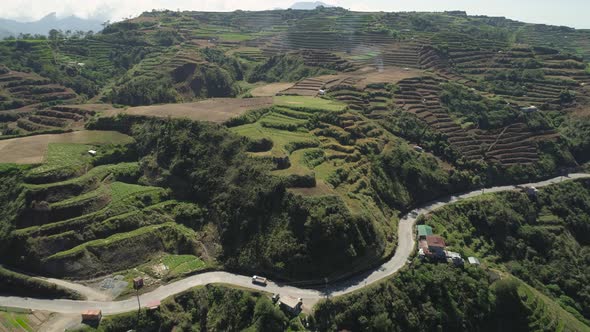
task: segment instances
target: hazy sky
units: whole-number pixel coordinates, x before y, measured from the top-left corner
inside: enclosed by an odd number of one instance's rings
[[[590,0],[406,0],[402,1],[392,0],[325,0],[323,2],[353,10],[368,11],[427,11],[464,10],[471,14],[478,14],[494,16],[503,16],[527,22],[570,26],[578,28],[590,28],[590,20],[587,16],[590,12]],[[57,12],[59,16],[74,14],[83,17],[95,16],[104,19],[120,20],[125,17],[138,15],[143,11],[154,9],[180,9],[216,11],[229,11],[237,9],[252,10],[272,9],[277,7],[288,8],[295,0],[136,0],[2,0],[0,7],[0,17],[24,20],[37,19],[51,12]]]

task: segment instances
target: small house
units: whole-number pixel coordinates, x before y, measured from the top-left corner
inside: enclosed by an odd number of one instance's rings
[[[480,261],[477,258],[473,257],[468,257],[468,260],[469,264],[474,265],[480,265]]]
[[[533,105],[526,107],[522,107],[521,110],[522,112],[527,113],[533,113],[538,111],[538,108],[535,106],[531,106]]]
[[[97,152],[96,150],[88,150],[88,154],[90,154],[92,156],[96,156]]]
[[[301,312],[303,303],[301,298],[295,298],[290,296],[286,296],[284,297],[280,297],[279,301],[280,305],[280,307],[292,314],[297,315]]]
[[[101,310],[87,310],[82,313],[82,321],[85,322],[100,322],[100,321],[102,318],[102,314]]]
[[[319,95],[325,95],[326,94],[326,90],[322,89],[321,88],[318,92]]]
[[[446,254],[445,251],[446,245],[444,240],[441,236],[435,235],[427,235],[426,237],[426,241],[428,246],[428,250],[431,255],[436,257],[445,258]]]
[[[419,225],[417,226],[418,234],[418,238],[422,240],[423,239],[425,240],[427,236],[432,235],[433,235],[432,227],[431,227],[427,225]]]

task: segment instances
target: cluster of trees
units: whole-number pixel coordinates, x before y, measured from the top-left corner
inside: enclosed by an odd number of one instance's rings
[[[26,167],[8,164],[0,165],[0,206],[2,207],[0,210],[0,257],[3,257],[7,249],[8,240],[15,227],[16,220],[25,205],[23,182]]]
[[[51,29],[48,33],[48,39],[54,41],[65,39],[79,39],[86,38],[94,36],[94,31],[90,30],[85,32],[86,31],[78,30],[74,31],[68,30],[64,31],[55,29]]]
[[[145,183],[171,188],[175,198],[195,202],[206,209],[206,220],[214,225],[220,234],[223,251],[220,259],[228,268],[251,272],[308,280],[346,269],[352,261],[368,256],[381,256],[385,244],[375,236],[374,226],[369,219],[352,216],[340,198],[334,196],[330,197],[305,198],[287,193],[283,180],[270,174],[274,166],[270,161],[251,157],[245,153],[250,144],[246,139],[237,136],[221,126],[184,120],[151,119],[143,121],[124,116],[114,119],[101,119],[91,128],[98,129],[115,129],[131,133],[135,138]]]
[[[456,114],[477,125],[477,127],[484,129],[493,129],[502,127],[515,122],[519,114],[515,109],[499,99],[489,99],[471,91],[461,85],[453,83],[448,83],[443,86],[443,90],[440,96],[442,103],[448,108],[450,112]]]
[[[8,270],[0,266],[0,294],[7,294],[17,296],[29,296],[39,298],[57,298],[82,299],[81,295],[73,291],[42,280]]]
[[[336,331],[340,330],[363,331],[529,331],[528,317],[531,313],[524,310],[517,289],[518,285],[513,282],[501,280],[492,286],[493,279],[482,269],[470,267],[458,268],[444,264],[437,265],[416,261],[410,268],[403,270],[394,278],[354,294],[324,301],[318,304],[312,318],[316,329],[320,331]]]
[[[375,188],[379,198],[391,207],[400,210],[405,210],[421,202],[425,202],[441,196],[447,193],[464,191],[473,186],[472,173],[465,171],[458,171],[450,173],[442,169],[437,160],[427,155],[415,153],[408,145],[401,145],[386,150],[381,154],[375,157],[372,164],[371,185]]]
[[[523,193],[511,192],[463,202],[452,205],[434,213],[427,223],[434,226],[436,232],[446,237],[447,241],[457,251],[484,257],[492,263],[504,265],[509,271],[558,301],[566,309],[582,320],[590,318],[590,270],[587,263],[590,259],[590,184],[587,180],[580,182],[567,182],[542,189],[536,198],[532,198]]]
[[[162,103],[172,103],[177,102],[180,98],[179,94],[174,88],[170,79],[161,78],[157,79],[139,76],[141,77],[132,79],[123,84],[112,88],[107,98],[114,103],[134,106],[141,105],[146,105]]]
[[[306,66],[302,57],[300,56],[288,54],[279,55],[273,56],[264,63],[256,66],[249,72],[246,78],[248,82],[252,82],[263,81],[268,82],[291,81],[297,81],[303,78],[331,73],[330,71],[322,68]]]
[[[590,117],[567,117],[559,128],[560,133],[566,138],[571,152],[572,152],[576,159],[580,164],[590,161]]]

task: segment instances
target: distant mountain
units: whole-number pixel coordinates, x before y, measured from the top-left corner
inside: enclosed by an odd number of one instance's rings
[[[290,9],[301,10],[311,10],[315,9],[320,6],[327,7],[333,7],[335,6],[331,5],[318,1],[314,1],[316,2],[297,2],[293,4],[290,8]]]
[[[58,19],[56,13],[51,13],[37,21],[27,22],[21,22],[13,20],[0,18],[0,37],[5,37],[11,35],[18,35],[19,33],[42,34],[47,34],[49,30],[56,29],[65,31],[68,30],[74,31],[79,30],[86,31],[91,30],[95,32],[102,30],[102,22],[95,19],[85,19],[74,16],[59,18]]]

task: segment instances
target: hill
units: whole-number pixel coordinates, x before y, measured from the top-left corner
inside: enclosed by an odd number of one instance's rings
[[[0,41],[0,143],[0,148],[15,151],[0,168],[1,185],[0,242],[11,255],[0,255],[2,264],[43,275],[87,279],[117,272],[129,279],[134,272],[150,277],[157,283],[212,267],[310,285],[344,277],[376,265],[392,255],[397,245],[397,227],[400,216],[419,204],[447,195],[487,186],[531,181],[580,169],[590,161],[589,31],[532,25],[496,17],[469,16],[461,12],[431,13],[385,13],[353,12],[340,8],[320,8],[312,10],[280,10],[253,12],[194,12],[152,11],[135,18],[106,26],[102,32],[80,38],[61,34],[45,38]],[[483,247],[497,265],[523,280],[587,318],[583,295],[572,294],[582,273],[557,278],[509,255],[525,248],[529,260],[554,271],[566,261],[565,256],[537,255],[545,244],[572,251],[586,242],[576,237],[584,223],[547,197],[550,225],[543,228],[514,215],[525,211],[511,205],[512,199],[526,207],[533,203],[518,195],[491,205],[505,212],[511,237],[500,241],[512,245],[506,251],[488,238]],[[492,282],[479,275],[459,275],[448,271],[448,280],[459,278],[471,285],[482,282],[491,297]],[[468,247],[469,224],[464,224],[450,239]],[[362,329],[364,322],[338,317],[336,328]],[[185,267],[170,275],[156,272],[163,262]],[[445,312],[451,318],[445,326],[454,327],[463,316]],[[441,219],[440,228],[453,234],[453,224]],[[463,297],[461,289],[448,289],[451,296]],[[584,193],[583,188],[573,187],[563,191]],[[542,289],[537,282],[557,285]],[[326,330],[332,328],[334,320],[327,320]],[[458,212],[456,222],[466,221]]]
[[[47,35],[51,29],[61,30],[65,31],[69,30],[74,31],[92,31],[97,32],[101,30],[103,22],[95,19],[83,19],[72,15],[67,17],[58,18],[56,13],[51,13],[36,21],[23,22],[2,18],[0,18],[0,26],[2,26],[2,30],[0,32],[0,37],[17,36],[20,34],[33,34]]]

